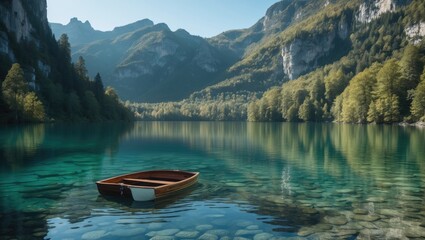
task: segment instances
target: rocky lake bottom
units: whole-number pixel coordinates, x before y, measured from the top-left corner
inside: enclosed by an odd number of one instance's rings
[[[234,123],[138,123],[134,126],[119,128],[117,135],[106,134],[109,125],[99,129],[98,134],[84,133],[88,130],[80,125],[65,131],[57,126],[36,126],[0,131],[0,147],[2,155],[7,157],[0,167],[0,235],[5,239],[252,239],[425,239],[425,168],[424,131],[399,127],[377,128],[331,125],[282,125]],[[184,192],[167,198],[145,203],[126,199],[105,197],[98,194],[94,181],[116,175],[146,169],[182,169],[201,172],[198,184]],[[363,137],[361,141],[357,139],[358,134]]]

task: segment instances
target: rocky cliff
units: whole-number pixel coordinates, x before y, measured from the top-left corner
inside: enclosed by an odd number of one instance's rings
[[[424,22],[420,22],[407,27],[406,26],[405,32],[408,37],[409,41],[413,43],[414,44],[418,44],[422,41],[425,36],[425,20]]]
[[[48,30],[47,13],[47,4],[45,0],[38,1],[36,4],[29,4],[28,1],[12,0],[6,0],[0,2],[0,54],[6,54],[14,62],[16,59],[14,51],[11,46],[11,41],[16,41],[17,43],[33,41],[38,43],[38,39],[34,37],[33,33],[38,30],[30,22],[34,18],[38,18],[41,23],[40,27],[44,30]]]
[[[375,19],[376,19],[385,13],[394,11],[401,6],[405,5],[411,2],[411,0],[367,0],[369,1],[365,1],[360,5],[356,19],[360,22],[363,23],[368,23]]]
[[[325,58],[331,58],[330,55],[336,55],[331,52],[337,49],[343,51],[344,45],[347,45],[347,39],[349,35],[351,23],[350,24],[346,18],[340,18],[338,24],[335,24],[334,27],[330,27],[324,32],[316,34],[313,38],[309,35],[302,35],[293,39],[282,47],[281,53],[283,61],[283,70],[289,79],[295,79],[304,74],[316,68],[325,62],[326,62]],[[340,56],[341,54],[336,54]]]

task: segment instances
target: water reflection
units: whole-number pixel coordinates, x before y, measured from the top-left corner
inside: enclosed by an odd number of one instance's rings
[[[38,148],[43,141],[45,136],[45,124],[39,124],[35,125],[20,127],[12,126],[11,128],[5,129],[1,129],[0,132],[2,146],[0,149],[0,156],[5,160],[0,162],[0,168],[8,168],[12,170],[16,170],[20,168],[23,164],[24,160],[30,158],[34,156]]]
[[[319,237],[326,233],[329,238],[338,237],[347,238],[367,234],[363,231],[372,225],[377,229],[395,228],[389,223],[399,217],[397,230],[406,236],[407,224],[419,228],[425,217],[424,198],[425,172],[425,130],[392,126],[378,126],[323,124],[193,122],[140,122],[132,126],[115,124],[95,125],[37,125],[0,130],[0,153],[2,157],[0,176],[0,233],[5,239],[14,238],[90,238],[96,234],[106,239],[145,238],[165,230],[183,235],[190,233],[199,237],[213,229],[217,237],[227,236],[253,238],[256,234],[278,237],[302,236]],[[120,199],[108,199],[98,195],[94,182],[103,178],[133,171],[158,168],[183,169],[202,172],[199,185],[183,195],[147,204]],[[123,224],[132,231],[120,231]],[[347,235],[335,236],[336,232],[345,232]]]

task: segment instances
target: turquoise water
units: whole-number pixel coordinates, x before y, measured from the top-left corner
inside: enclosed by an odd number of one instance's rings
[[[108,124],[98,125],[43,125],[4,127],[0,129],[0,239],[305,239],[425,239],[425,129],[395,126],[374,126],[329,124],[186,122],[140,122],[133,125]],[[94,181],[120,174],[149,169],[178,169],[201,172],[199,183],[194,187],[173,197],[146,203],[117,198],[105,198],[98,194]]]

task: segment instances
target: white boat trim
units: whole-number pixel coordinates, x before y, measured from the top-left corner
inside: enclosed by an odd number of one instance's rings
[[[135,201],[150,201],[155,199],[155,191],[153,188],[149,188],[133,187],[129,186],[130,190],[131,190],[132,196]]]

